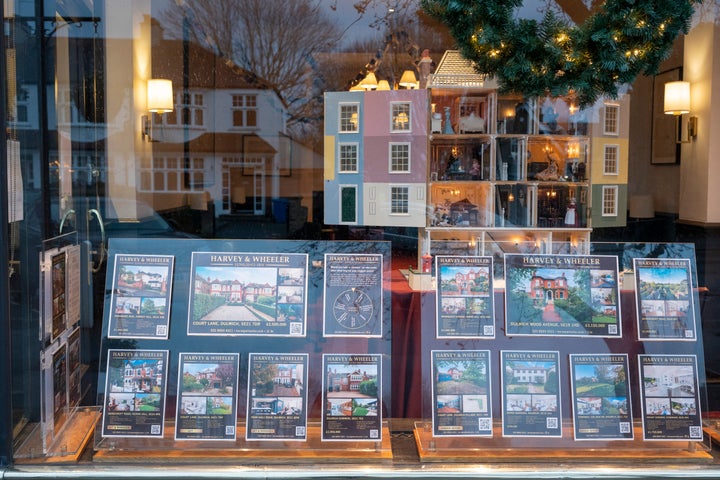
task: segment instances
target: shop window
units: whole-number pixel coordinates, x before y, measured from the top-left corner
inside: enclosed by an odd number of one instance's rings
[[[617,216],[618,212],[618,186],[603,186],[602,191],[602,216]]]
[[[392,121],[391,130],[394,132],[407,132],[411,130],[411,116],[410,103],[405,102],[401,103],[391,103],[391,123]]]
[[[409,214],[409,188],[406,186],[391,186],[391,214]]]
[[[257,127],[257,95],[247,94],[234,94],[232,97],[233,126],[238,127]]]
[[[390,173],[410,173],[410,143],[390,143],[390,162],[389,169]]]
[[[351,144],[339,144],[339,167],[338,169],[339,173],[358,173],[358,146],[355,142]]]
[[[358,132],[359,120],[359,104],[339,104],[339,131],[347,133]]]

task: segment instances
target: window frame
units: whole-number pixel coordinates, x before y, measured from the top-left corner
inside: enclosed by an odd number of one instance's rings
[[[619,164],[620,146],[617,144],[605,144],[603,147],[603,175],[611,175],[615,176],[619,175]],[[613,158],[609,158],[608,153],[613,152]]]
[[[618,194],[619,190],[617,185],[602,185],[602,217],[618,217]],[[609,203],[612,202],[612,205]]]
[[[412,133],[412,102],[402,101],[390,102],[390,129],[391,133]],[[406,124],[406,128],[399,128],[400,123],[398,120],[399,115],[403,113],[407,113],[407,119],[404,123]]]
[[[389,188],[390,215],[395,216],[408,216],[410,213],[409,203],[410,205],[410,185],[390,185]],[[404,199],[400,198],[401,199],[396,198],[396,193],[400,193],[402,191]],[[400,201],[400,205],[404,211],[396,211],[396,206]]]
[[[359,133],[360,117],[360,102],[340,102],[338,105],[338,133],[342,134],[347,133]],[[352,118],[355,113],[357,116],[357,120],[354,124],[354,129],[345,129],[344,126],[347,125],[352,126],[353,124]],[[349,111],[350,107],[355,111]],[[346,114],[349,113],[349,118]]]
[[[354,174],[359,173],[359,142],[338,142],[337,161],[337,172],[340,174]],[[347,169],[343,168],[343,151],[344,147],[354,147],[354,169]]]
[[[603,134],[606,135],[618,136],[620,128],[620,118],[619,120],[620,106],[618,103],[605,103],[603,110]]]
[[[412,150],[411,142],[390,142],[388,145],[388,173],[393,174],[406,174],[411,173],[412,169],[411,162],[412,154],[411,150]],[[400,159],[396,155],[398,147],[406,147],[407,151],[405,160],[406,162],[406,168],[401,170],[397,168],[399,164],[395,163]]]

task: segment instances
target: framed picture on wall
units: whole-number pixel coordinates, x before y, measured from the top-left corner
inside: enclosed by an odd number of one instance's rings
[[[653,84],[652,137],[652,146],[651,163],[658,165],[667,165],[679,163],[680,157],[680,145],[675,141],[679,132],[679,124],[674,115],[669,115],[664,113],[664,87],[667,82],[677,81],[682,79],[682,71],[680,67],[656,74]]]

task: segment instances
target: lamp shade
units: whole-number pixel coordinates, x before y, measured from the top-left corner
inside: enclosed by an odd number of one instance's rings
[[[388,81],[383,79],[378,82],[377,90],[390,90],[390,86]]]
[[[674,82],[669,82],[665,84],[664,106],[664,111],[666,114],[679,115],[685,114],[690,112],[690,83],[683,81],[676,81]]]
[[[417,86],[417,80],[415,74],[412,70],[405,70],[402,75],[400,80],[399,85],[408,88],[413,88]]]
[[[369,72],[366,76],[360,83],[359,85],[363,88],[367,90],[376,89],[378,85],[378,83],[375,75],[373,72]]]
[[[147,110],[150,112],[162,113],[174,111],[174,102],[172,84],[172,80],[162,79],[149,79],[147,85]]]

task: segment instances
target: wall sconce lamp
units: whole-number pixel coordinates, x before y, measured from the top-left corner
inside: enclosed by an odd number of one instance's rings
[[[690,113],[690,83],[685,81],[676,81],[674,82],[669,82],[665,84],[664,101],[664,112],[677,117],[678,128],[680,125],[682,114]],[[697,116],[689,116],[687,126],[688,139],[684,141],[679,127],[678,129],[678,138],[675,143],[690,143],[697,135]]]
[[[162,79],[149,79],[147,83],[147,108],[148,112],[162,114],[174,111],[174,100],[172,84],[172,80]],[[153,141],[151,134],[152,126],[152,122],[149,115],[145,115],[141,116],[142,134],[143,140]]]

